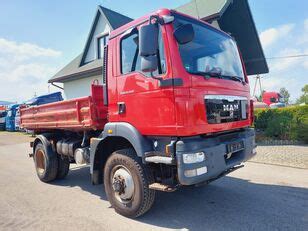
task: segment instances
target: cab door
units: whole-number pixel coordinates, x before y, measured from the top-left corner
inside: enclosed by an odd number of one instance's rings
[[[176,134],[175,124],[176,126],[173,86],[163,87],[165,88],[160,87],[159,80],[152,78],[149,73],[143,73],[141,70],[141,59],[139,55],[138,42],[138,29],[134,28],[129,32],[118,37],[118,52],[119,56],[117,72],[118,112],[119,121],[129,123],[138,129],[139,132],[144,135],[165,135]],[[170,70],[167,70],[166,66],[166,56],[170,53],[165,49],[164,42],[167,38],[163,27],[160,27],[159,40],[159,51],[157,56],[159,65],[158,70],[153,73],[154,76],[164,79],[171,78]]]

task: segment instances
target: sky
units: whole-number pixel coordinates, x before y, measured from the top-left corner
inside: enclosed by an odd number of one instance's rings
[[[82,51],[94,17],[98,4],[133,18],[137,18],[147,13],[160,8],[174,8],[190,1],[188,0],[159,0],[151,1],[133,0],[129,1],[121,0],[114,1],[110,0],[55,0],[51,1],[33,0],[15,0],[13,1],[1,1],[0,6],[0,100],[16,101],[21,102],[34,96],[57,90],[53,86],[49,86],[47,82],[54,74],[68,63]],[[265,54],[267,58],[304,54],[308,54],[308,0],[270,0],[249,0],[250,6]],[[263,89],[268,91],[273,90],[278,91],[282,87],[286,87],[290,91],[292,101],[299,97],[301,88],[308,83],[308,57],[280,59],[269,59],[268,63],[270,70],[269,74],[261,75]],[[254,85],[254,76],[249,77],[251,89]]]

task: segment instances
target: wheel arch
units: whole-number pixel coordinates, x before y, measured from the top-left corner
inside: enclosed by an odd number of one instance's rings
[[[111,122],[106,124],[103,132],[100,138],[95,139],[91,142],[90,165],[90,169],[92,181],[93,184],[98,184],[102,183],[102,171],[105,163],[108,158],[114,151],[127,148],[133,148],[139,157],[143,157],[144,153],[151,150],[152,148],[151,142],[139,133],[137,129],[130,124],[122,122],[116,123]]]
[[[38,143],[42,143],[44,146],[45,147],[49,149],[50,148],[51,150],[51,145],[49,140],[52,136],[52,134],[48,133],[45,134],[37,135],[33,143],[33,154],[35,151],[35,149]],[[47,150],[45,151],[50,151],[48,150]]]

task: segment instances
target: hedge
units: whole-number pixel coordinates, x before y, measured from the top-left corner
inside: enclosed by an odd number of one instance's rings
[[[255,109],[254,113],[255,117],[254,128],[259,132],[264,132],[265,136],[273,139],[288,140],[295,140],[302,141],[308,144],[308,104],[303,106],[293,106],[284,108],[270,109]]]

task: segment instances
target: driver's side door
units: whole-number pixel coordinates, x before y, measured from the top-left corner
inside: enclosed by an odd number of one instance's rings
[[[118,112],[119,121],[128,122],[138,129],[139,132],[144,135],[166,135],[175,130],[175,117],[174,94],[172,86],[164,88],[159,87],[159,81],[150,77],[150,73],[143,73],[141,70],[140,59],[138,45],[138,31],[136,27],[128,34],[124,34],[118,38],[118,42],[119,48],[118,52],[119,56],[117,72]],[[160,28],[159,41],[159,55],[157,55],[159,66],[157,71],[152,74],[158,76],[164,79],[168,78],[168,70],[166,70],[166,51],[164,47],[164,42],[163,28]]]

